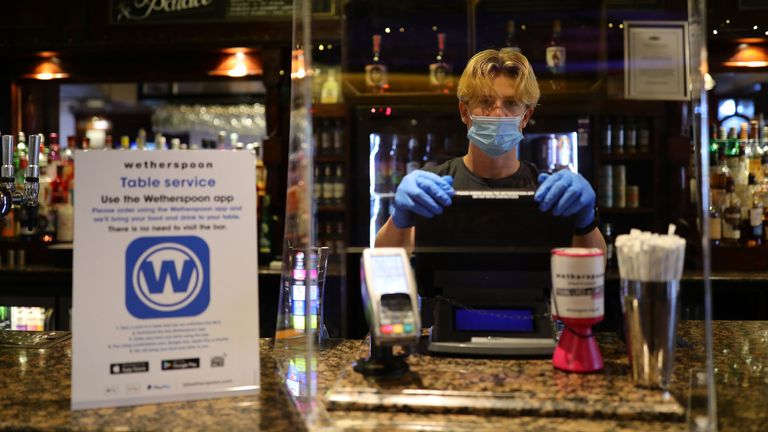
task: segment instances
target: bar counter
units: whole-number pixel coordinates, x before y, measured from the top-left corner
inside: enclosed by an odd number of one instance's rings
[[[0,349],[0,430],[239,430],[292,431],[306,428],[301,412],[308,405],[289,396],[278,372],[278,362],[285,359],[286,351],[273,350],[271,340],[261,338],[261,389],[259,395],[70,412],[71,341],[65,341],[46,349]],[[645,397],[607,414],[602,408],[618,395],[595,394],[591,381],[626,380],[629,369],[622,343],[612,333],[598,335],[606,363],[605,376],[569,374],[552,370],[548,360],[450,359],[416,355],[408,361],[417,369],[419,364],[439,364],[446,377],[453,376],[464,382],[446,382],[447,387],[471,386],[478,376],[466,366],[514,368],[519,377],[539,377],[524,380],[532,401],[518,412],[461,412],[449,407],[422,412],[387,409],[371,411],[337,409],[325,398],[317,405],[316,425],[324,425],[334,429],[377,430],[410,430],[427,428],[435,430],[608,431],[675,431],[688,429],[687,417],[679,412],[644,418],[657,395]],[[768,321],[715,321],[714,325],[715,359],[720,431],[766,431],[768,425]],[[318,354],[318,395],[326,396],[345,379],[358,380],[348,373],[351,363],[367,351],[362,340],[342,340]],[[700,322],[682,323],[679,334],[684,341],[677,351],[672,393],[682,409],[687,406],[691,371],[701,364],[703,338]],[[568,417],[569,413],[536,409],[536,395],[552,393],[551,387],[557,387],[561,401],[540,401],[541,408],[566,401],[581,401],[581,416]],[[371,390],[399,385],[368,381]],[[492,388],[511,384],[501,380],[484,384]]]

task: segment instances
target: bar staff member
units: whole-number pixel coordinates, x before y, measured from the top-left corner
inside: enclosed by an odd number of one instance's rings
[[[573,224],[572,247],[597,247],[605,252],[605,241],[597,226],[594,190],[584,177],[567,169],[551,174],[539,172],[533,163],[518,160],[517,147],[523,138],[522,131],[530,119],[541,94],[532,68],[526,57],[516,51],[488,49],[477,54],[471,58],[458,83],[458,106],[462,122],[467,126],[469,143],[467,154],[450,160],[431,170],[416,170],[404,177],[396,192],[393,214],[379,231],[375,243],[377,247],[391,246],[413,248],[416,215],[430,218],[443,213],[443,208],[449,206],[456,190],[485,190],[499,188],[519,188],[536,190],[534,198],[542,212],[550,212],[555,216],[566,216]]]

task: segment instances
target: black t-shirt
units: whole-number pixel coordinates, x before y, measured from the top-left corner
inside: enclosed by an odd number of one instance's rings
[[[434,168],[426,168],[425,170],[441,176],[449,175],[453,177],[453,186],[455,190],[476,190],[499,189],[505,188],[510,189],[526,189],[535,190],[538,186],[538,170],[534,164],[526,161],[520,161],[520,167],[515,173],[508,177],[497,179],[488,179],[477,176],[468,169],[464,163],[462,157],[456,157]]]

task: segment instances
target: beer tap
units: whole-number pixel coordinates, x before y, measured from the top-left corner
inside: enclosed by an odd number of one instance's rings
[[[40,145],[43,138],[42,134],[31,134],[28,139],[29,143],[28,148],[28,164],[25,174],[25,183],[22,207],[26,214],[27,229],[31,231],[35,228],[38,210],[39,180],[40,171],[39,162],[39,157]]]
[[[19,205],[23,200],[22,195],[15,190],[15,184],[13,160],[14,142],[13,136],[9,135],[3,135],[1,147],[2,161],[2,165],[0,165],[0,218],[5,217],[12,209],[14,205]]]
[[[31,231],[35,228],[38,208],[39,180],[39,152],[42,135],[33,133],[29,138],[28,165],[25,172],[25,182],[23,192],[16,190],[15,184],[13,160],[14,144],[13,135],[3,135],[0,149],[2,154],[0,169],[0,219],[4,217],[11,212],[14,206],[19,207],[25,212],[27,229]]]

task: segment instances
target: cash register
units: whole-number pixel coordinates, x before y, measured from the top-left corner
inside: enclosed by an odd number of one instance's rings
[[[549,314],[550,268],[550,250],[555,247],[570,246],[572,237],[571,222],[564,218],[540,212],[532,190],[493,190],[489,191],[459,191],[442,214],[430,219],[423,218],[417,221],[413,262],[419,295],[433,305],[433,325],[430,331],[428,350],[432,353],[454,355],[551,356],[555,346],[552,321]]]

